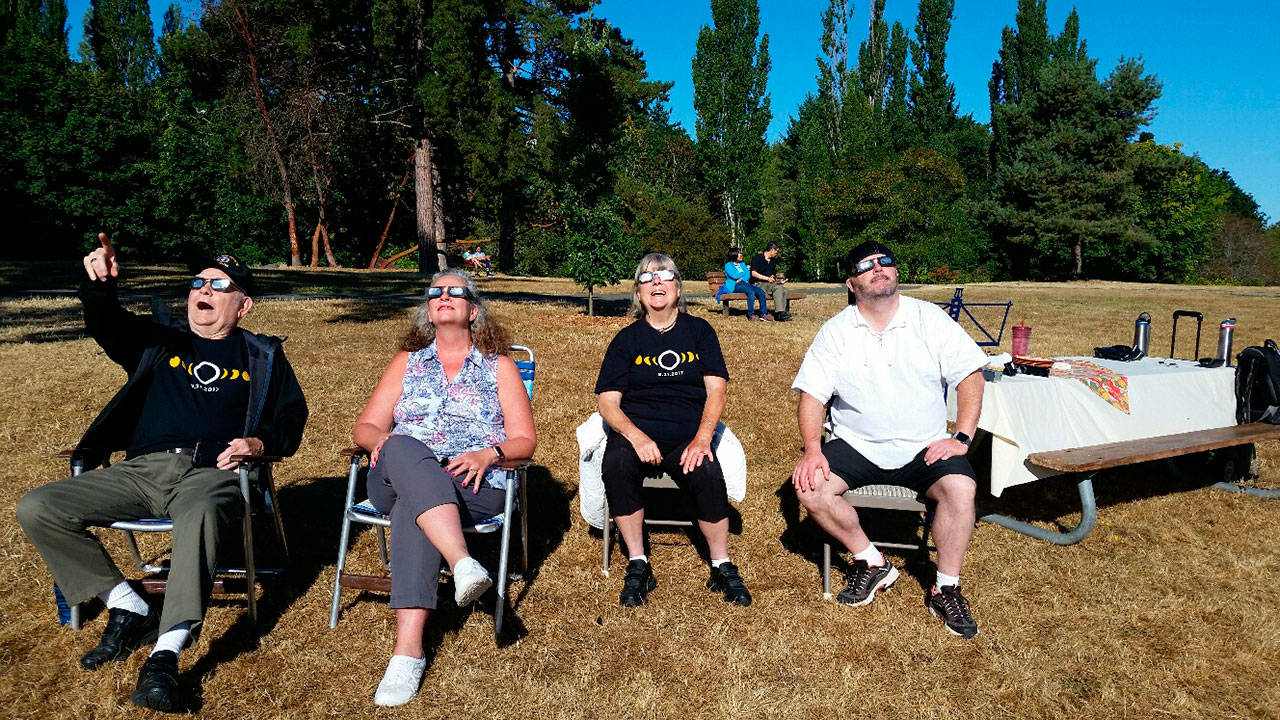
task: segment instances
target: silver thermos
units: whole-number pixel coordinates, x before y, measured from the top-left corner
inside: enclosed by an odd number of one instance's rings
[[[1221,323],[1218,341],[1218,345],[1216,358],[1222,360],[1225,365],[1230,365],[1231,353],[1234,329],[1236,324],[1236,318],[1228,318]]]
[[[1135,325],[1133,347],[1141,351],[1144,355],[1148,355],[1151,329],[1150,325],[1151,319],[1150,313],[1142,312],[1135,321]]]

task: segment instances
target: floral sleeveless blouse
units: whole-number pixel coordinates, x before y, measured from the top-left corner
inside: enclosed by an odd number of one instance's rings
[[[402,384],[402,393],[393,410],[393,433],[411,436],[426,444],[438,458],[451,458],[462,453],[491,447],[507,440],[498,396],[497,373],[498,356],[484,356],[473,346],[460,371],[451,382],[447,380],[434,343],[429,346],[409,354]],[[506,473],[495,467],[490,467],[484,479],[492,488],[506,489]]]

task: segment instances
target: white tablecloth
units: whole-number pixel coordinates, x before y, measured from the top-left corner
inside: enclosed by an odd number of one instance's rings
[[[1004,489],[1059,473],[1029,464],[1026,459],[1030,453],[1136,439],[1235,425],[1234,368],[1203,369],[1191,361],[1148,358],[1131,363],[1088,358],[1063,358],[1067,361],[1087,359],[1128,377],[1129,415],[1112,406],[1076,379],[1020,375],[986,383],[979,426],[992,434],[990,492],[999,497]],[[955,400],[952,392],[949,399],[950,418],[955,418]]]

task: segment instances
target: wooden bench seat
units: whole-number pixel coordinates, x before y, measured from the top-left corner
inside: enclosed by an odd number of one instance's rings
[[[1093,475],[1099,471],[1135,464],[1242,446],[1268,440],[1280,440],[1280,425],[1251,423],[1233,426],[1029,454],[1028,461],[1037,466],[1079,476],[1077,486],[1081,503],[1081,521],[1076,527],[1061,532],[1049,530],[999,514],[979,512],[978,518],[1035,538],[1062,545],[1073,544],[1083,539],[1092,529],[1096,520],[1096,505],[1092,483]],[[1216,488],[1266,498],[1280,498],[1280,490],[1259,488],[1234,482],[1244,468],[1235,467],[1234,460],[1229,456],[1218,467],[1224,479],[1211,485]]]
[[[726,277],[723,271],[714,271],[706,274],[710,296],[714,299],[719,288],[724,284]],[[721,313],[727,316],[729,309],[729,302],[736,300],[746,301],[747,297],[746,293],[733,292],[720,295]],[[794,291],[788,288],[788,300],[792,301],[806,297],[805,292]],[[783,275],[779,273],[779,278],[786,279]],[[772,297],[768,301],[772,303]]]
[[[1146,438],[1029,454],[1027,459],[1035,465],[1064,472],[1085,472],[1215,450],[1272,439],[1280,439],[1280,426],[1262,423],[1247,424]]]

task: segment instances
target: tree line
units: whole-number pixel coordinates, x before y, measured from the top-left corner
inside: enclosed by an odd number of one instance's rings
[[[206,0],[193,20],[171,5],[157,34],[147,0],[92,0],[75,57],[69,52],[64,0],[5,0],[0,14],[0,199],[11,211],[4,258],[77,257],[103,227],[138,261],[167,261],[196,248],[227,247],[253,263],[376,267],[399,255],[426,271],[454,261],[457,240],[484,239],[504,272],[572,276],[589,289],[626,275],[642,251],[666,251],[691,278],[719,266],[729,245],[751,252],[774,240],[784,247],[783,264],[795,279],[835,280],[843,252],[869,238],[895,247],[907,281],[1098,278],[1176,282],[1280,283],[1280,231],[1226,172],[1144,134],[1162,87],[1137,59],[1103,71],[1090,56],[1074,10],[1056,35],[1048,28],[1045,0],[1021,0],[991,68],[989,126],[959,113],[945,64],[954,0],[920,0],[914,29],[884,21],[885,0],[869,0],[866,41],[850,47],[856,8],[847,0],[831,0],[824,14],[814,89],[795,112],[784,135],[770,144],[769,47],[755,0],[710,0],[712,23],[701,30],[692,64],[697,138],[669,117],[666,83],[649,79],[644,59],[624,31],[590,13],[594,0]]]

